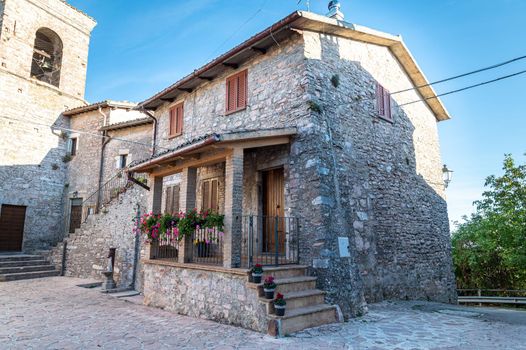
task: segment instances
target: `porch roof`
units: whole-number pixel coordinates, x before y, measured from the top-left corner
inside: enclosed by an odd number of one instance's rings
[[[187,141],[172,149],[168,149],[147,159],[132,162],[129,168],[129,172],[151,172],[176,161],[181,160],[188,156],[193,155],[211,150],[239,148],[251,148],[268,146],[289,143],[291,136],[297,134],[297,130],[294,126],[289,128],[281,128],[250,130],[234,131],[221,134],[218,133],[206,134],[200,137]]]

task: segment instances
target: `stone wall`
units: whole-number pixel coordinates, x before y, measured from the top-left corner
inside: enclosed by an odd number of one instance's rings
[[[330,220],[324,224],[326,232],[308,237],[312,247],[307,247],[307,258],[311,259],[323,288],[328,291],[329,300],[345,304],[343,291],[350,285],[357,290],[362,288],[368,301],[379,301],[385,299],[423,299],[454,302],[456,297],[451,261],[449,231],[443,184],[441,178],[441,164],[436,119],[425,103],[407,105],[403,109],[398,106],[420,98],[415,91],[394,95],[393,123],[380,119],[376,110],[375,87],[378,81],[391,92],[414,87],[411,82],[388,48],[344,39],[305,32],[305,51],[311,99],[320,107],[322,113],[313,113],[312,135],[318,144],[318,154],[305,162],[305,168],[316,168],[320,182],[320,197],[310,198]],[[351,258],[340,258],[337,243],[337,237],[349,237]],[[336,88],[330,81],[334,75],[339,75],[340,83]],[[356,278],[347,281],[340,276],[348,275],[348,267]]]
[[[147,191],[135,185],[108,206],[107,212],[93,215],[78,229],[66,239],[67,245],[65,271],[65,276],[102,280],[101,272],[107,269],[107,255],[110,247],[117,247],[115,266],[115,280],[119,287],[129,287],[133,282],[133,269],[135,258],[139,262],[140,247],[136,254],[135,246],[137,238],[142,245],[141,238],[135,235],[133,231],[134,225],[133,219],[136,215],[136,209],[138,204],[142,214],[146,209]],[[61,243],[52,250],[52,261],[59,269],[61,264],[63,244]],[[138,264],[136,289],[142,292],[142,266]]]
[[[0,204],[7,204],[27,206],[24,234],[23,250],[28,251],[45,249],[54,243],[63,230],[63,194],[65,182],[66,165],[63,161],[66,143],[58,131],[53,132],[50,126],[55,125],[67,126],[67,121],[60,117],[62,110],[86,104],[83,99],[89,38],[90,33],[95,23],[90,19],[59,0],[39,1],[15,0],[1,1],[3,10],[0,43],[0,150]],[[35,35],[36,31],[42,27],[47,27],[57,32],[63,42],[63,53],[61,81],[59,88],[30,77],[30,73]]]
[[[305,122],[305,117],[308,113],[304,92],[305,88],[300,74],[303,64],[303,50],[302,41],[300,35],[294,35],[291,39],[269,49],[266,54],[257,56],[237,69],[220,76],[196,89],[195,91],[172,103],[167,103],[156,110],[156,116],[159,120],[158,144],[162,147],[173,147],[208,133],[219,133],[230,131],[247,129],[252,130],[292,126]],[[248,68],[248,96],[247,109],[225,116],[225,101],[226,85],[225,80],[228,76]],[[168,138],[169,124],[169,107],[184,101],[184,128],[182,137]]]
[[[177,264],[163,263],[144,260],[144,285],[145,305],[156,307],[192,317],[213,320],[217,322],[239,326],[261,332],[267,332],[267,319],[265,305],[258,301],[258,294],[256,290],[247,287],[248,278],[246,274],[234,274],[230,272],[222,272],[220,268],[212,268],[208,269],[177,266]]]

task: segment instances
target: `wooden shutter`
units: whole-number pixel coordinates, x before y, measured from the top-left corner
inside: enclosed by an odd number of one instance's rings
[[[384,88],[384,95],[383,99],[384,103],[384,117],[389,120],[392,120],[391,107],[391,97],[390,93],[386,90]]]
[[[237,111],[246,108],[247,102],[247,69],[230,77],[226,81],[226,112],[229,113]]]
[[[202,184],[202,202],[201,209],[204,210],[210,209],[210,204],[211,206],[210,199],[210,181],[204,181]]]
[[[385,109],[384,100],[384,88],[378,83],[377,82],[376,98],[377,104],[377,108],[380,116],[383,116],[384,114]]]
[[[212,180],[211,183],[211,193],[210,198],[211,196],[210,205],[210,209],[214,210],[216,213],[219,209],[218,204],[218,180]]]
[[[172,214],[173,202],[174,198],[173,197],[173,187],[167,187],[165,193],[166,198],[165,207],[165,213],[169,213]]]
[[[243,71],[238,75],[237,80],[238,81],[237,86],[237,108],[238,110],[242,109],[246,107],[246,103],[247,87],[247,71]]]
[[[173,106],[170,110],[169,133],[169,137],[173,137],[181,135],[183,131],[184,112],[183,103]]]
[[[180,186],[178,185],[176,185],[172,187],[173,200],[172,205],[172,213],[178,213],[179,211],[179,206],[180,190]]]

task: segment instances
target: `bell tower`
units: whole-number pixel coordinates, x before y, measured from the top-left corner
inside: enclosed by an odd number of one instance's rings
[[[63,194],[65,182],[67,134],[61,132],[54,126],[67,126],[68,121],[61,116],[63,110],[87,104],[84,97],[90,35],[97,22],[90,17],[61,0],[0,0],[0,205],[5,206],[25,208],[25,216],[21,222],[21,237],[3,237],[2,212],[0,208],[0,250],[13,250],[12,246],[20,246],[20,250],[29,251],[47,248],[61,233],[63,222]],[[20,244],[16,245],[4,243],[19,238]]]

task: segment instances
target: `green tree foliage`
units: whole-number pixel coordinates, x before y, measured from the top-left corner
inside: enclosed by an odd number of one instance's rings
[[[457,279],[458,288],[478,288],[526,289],[526,164],[517,166],[510,154],[506,155],[503,164],[504,173],[501,177],[491,176],[486,179],[485,186],[488,190],[483,193],[483,199],[474,203],[477,211],[469,218],[465,217],[465,221],[459,225],[457,230],[453,235],[453,257]]]

